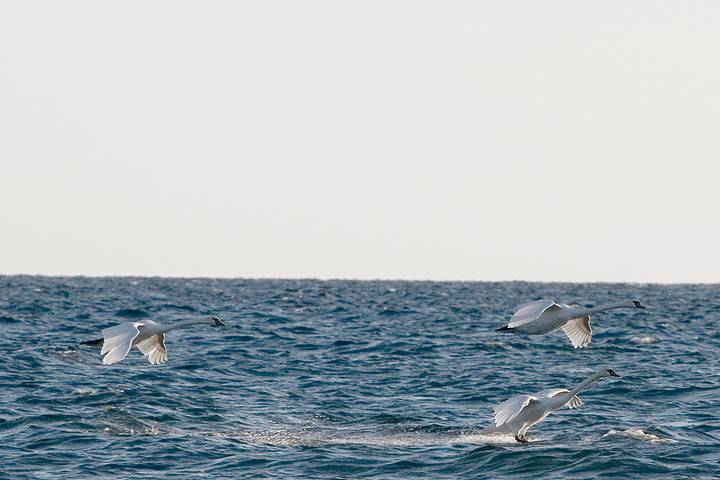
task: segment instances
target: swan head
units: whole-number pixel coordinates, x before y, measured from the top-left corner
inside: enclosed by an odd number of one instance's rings
[[[208,322],[211,326],[216,327],[225,326],[224,322],[222,322],[217,316],[213,316],[208,318],[209,322]]]
[[[637,300],[633,300],[632,302],[634,307],[640,309],[646,309],[646,305],[645,307],[641,302]]]
[[[595,379],[593,381],[608,377],[621,378],[621,374],[620,376],[614,369],[610,368],[602,368],[596,372],[591,378]]]

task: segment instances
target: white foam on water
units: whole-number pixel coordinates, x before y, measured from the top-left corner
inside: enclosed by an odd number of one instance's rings
[[[621,437],[628,438],[655,443],[675,443],[675,441],[669,438],[664,438],[653,434],[647,433],[640,429],[634,429],[618,430],[612,429],[602,436],[604,437]]]
[[[72,392],[76,395],[81,396],[91,395],[90,394],[96,393],[97,390],[90,388],[77,388]]]
[[[418,447],[449,446],[463,444],[511,445],[515,446],[523,444],[516,441],[513,435],[503,434],[482,434],[478,433],[444,434],[413,432],[391,434],[357,433],[329,433],[305,431],[275,430],[228,433],[217,432],[211,435],[243,441],[279,446],[311,446],[334,445],[358,445],[374,447]],[[529,437],[529,443],[543,440],[541,437]]]
[[[116,425],[118,426],[106,427],[101,430],[106,434],[113,436],[131,436],[135,435],[144,436],[155,436],[167,434],[167,432],[161,431],[158,427],[153,425],[135,426],[128,426]]]
[[[639,344],[651,344],[657,342],[657,339],[654,338],[649,336],[633,336],[630,340],[631,342]]]
[[[183,432],[174,428],[164,426],[157,422],[153,421],[132,419],[133,418],[125,418],[114,420],[106,423],[106,426],[102,429],[103,433],[112,436],[183,436]]]
[[[367,434],[325,434],[318,432],[310,432],[279,430],[268,430],[264,431],[254,431],[234,433],[214,433],[213,436],[219,436],[247,442],[279,446],[307,446],[340,445],[358,445],[382,447],[401,447],[424,446],[428,445],[427,441],[411,435],[392,435],[386,436]]]

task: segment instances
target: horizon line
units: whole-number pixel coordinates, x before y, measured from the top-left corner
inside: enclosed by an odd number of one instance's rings
[[[637,281],[603,280],[581,281],[509,279],[500,280],[456,279],[380,278],[324,277],[301,276],[295,277],[232,276],[182,275],[175,276],[124,274],[93,275],[79,274],[45,274],[23,273],[0,273],[0,277],[31,277],[54,278],[84,278],[105,279],[115,278],[120,279],[124,278],[143,279],[176,279],[199,280],[233,280],[266,281],[276,280],[287,281],[312,281],[329,282],[338,281],[371,282],[440,283],[528,283],[561,284],[621,284],[644,285],[720,285],[720,281],[716,282],[689,282]]]

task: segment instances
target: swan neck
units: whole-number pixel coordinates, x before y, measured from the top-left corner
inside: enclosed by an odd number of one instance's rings
[[[579,384],[571,390],[568,398],[572,398],[588,386],[602,377],[602,375],[594,374]]]
[[[197,324],[206,323],[204,319],[189,319],[187,320],[180,321],[168,327],[164,331],[164,333],[177,329],[186,327],[192,325]]]
[[[623,302],[617,303],[602,305],[589,308],[578,308],[572,313],[578,317],[589,315],[602,311],[621,308],[634,308],[634,305]]]

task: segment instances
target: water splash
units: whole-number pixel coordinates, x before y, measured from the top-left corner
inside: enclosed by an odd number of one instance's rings
[[[306,429],[277,429],[275,430],[224,432],[214,432],[212,436],[223,438],[228,438],[249,443],[257,443],[278,446],[319,446],[342,445],[355,445],[380,448],[385,447],[409,448],[416,447],[433,447],[478,444],[504,446],[519,446],[523,444],[516,441],[513,435],[505,434],[456,433],[443,433],[416,431],[379,433],[375,432],[334,432]],[[528,438],[528,443],[543,441],[543,437],[534,435]]]

